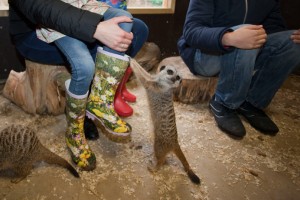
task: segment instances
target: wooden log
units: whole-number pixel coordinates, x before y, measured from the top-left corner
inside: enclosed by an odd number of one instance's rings
[[[171,57],[163,59],[159,64],[158,66],[158,70],[159,70],[161,66],[167,65],[171,65],[174,66],[181,76],[182,78],[182,82],[180,86],[174,91],[174,100],[189,104],[206,102],[211,98],[214,93],[217,82],[217,77],[206,77],[193,75],[183,61],[180,56],[174,56],[176,57]]]
[[[26,71],[22,72],[16,72],[12,70],[11,71],[3,89],[3,96],[7,98],[24,110],[26,112],[32,114],[47,114],[58,115],[64,113],[65,105],[65,88],[64,84],[66,80],[70,78],[70,74],[65,66],[57,65],[51,65],[36,63],[25,59]],[[153,43],[146,43],[135,57],[138,62],[143,63],[146,67],[148,71],[159,63],[160,53],[158,46]]]
[[[64,112],[65,104],[65,97],[64,92],[60,89],[64,83],[66,79],[70,78],[70,75],[65,66],[49,65],[37,63],[27,60],[25,61],[26,67],[26,71],[18,73],[12,70],[10,73],[5,85],[3,89],[3,95],[10,100],[20,107],[26,112],[32,114],[49,114],[58,115]]]
[[[146,42],[136,56],[134,57],[137,62],[147,71],[149,71],[156,67],[158,67],[157,66],[161,60],[161,52],[159,48],[156,44],[151,42]]]

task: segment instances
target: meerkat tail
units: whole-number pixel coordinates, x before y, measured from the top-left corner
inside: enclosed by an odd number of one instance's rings
[[[186,159],[186,158],[183,153],[179,145],[174,149],[174,152],[178,158],[181,162],[191,181],[196,184],[200,184],[200,182],[201,182],[199,177],[193,172],[189,165],[187,160]]]
[[[44,156],[44,161],[48,163],[49,164],[55,164],[65,168],[72,174],[77,178],[79,178],[80,177],[78,173],[74,167],[68,162],[63,158],[56,154],[52,152],[48,149],[43,146]]]

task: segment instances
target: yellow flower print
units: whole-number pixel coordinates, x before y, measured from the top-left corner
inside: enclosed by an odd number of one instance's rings
[[[76,164],[80,167],[85,167],[87,165],[82,161],[80,161]]]
[[[118,127],[114,129],[114,132],[120,133],[124,133],[127,132],[127,128],[123,126],[119,127]]]
[[[103,118],[104,114],[104,113],[96,109],[92,109],[93,113],[94,113],[99,117]]]
[[[119,125],[126,125],[126,122],[120,119],[117,121],[118,126]]]
[[[79,157],[81,158],[79,159],[86,159],[90,157],[90,154],[87,152],[82,153]]]

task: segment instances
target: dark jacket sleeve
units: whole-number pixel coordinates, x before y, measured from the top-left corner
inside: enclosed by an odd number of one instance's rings
[[[183,35],[186,42],[189,46],[193,48],[198,49],[205,51],[209,51],[224,52],[229,50],[228,48],[224,48],[221,42],[223,36],[225,32],[230,31],[230,27],[212,27],[214,10],[214,1],[210,0],[190,0],[190,1],[183,30]]]
[[[286,25],[284,20],[282,16],[280,6],[278,1],[277,0],[275,5],[269,14],[263,22],[263,25],[267,33],[268,34],[269,34],[286,30]]]
[[[79,9],[72,6],[59,0],[9,0],[10,7],[14,7],[12,8],[21,15],[27,19],[22,21],[28,21],[33,24],[38,25],[42,25],[60,32],[66,35],[80,39],[89,42],[96,41],[93,37],[95,31],[98,24],[101,20],[103,16],[84,10]]]

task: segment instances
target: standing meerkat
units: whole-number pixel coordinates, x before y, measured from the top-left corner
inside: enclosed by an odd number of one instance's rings
[[[0,132],[0,171],[8,169],[13,171],[18,178],[15,179],[14,182],[18,182],[22,180],[27,177],[35,164],[39,162],[44,161],[49,164],[56,164],[65,168],[69,170],[75,177],[80,178],[78,173],[71,164],[70,164],[64,159],[43,146],[33,130],[26,126],[18,125],[12,125],[7,127]]]
[[[148,166],[148,169],[153,172],[157,171],[164,163],[167,155],[170,152],[174,152],[175,154],[181,162],[191,181],[196,184],[200,184],[200,180],[198,176],[193,172],[189,164],[182,151],[178,142],[178,137],[176,123],[176,119],[174,107],[173,102],[173,93],[174,89],[178,87],[181,82],[181,78],[178,74],[175,68],[171,66],[162,66],[159,73],[155,75],[151,75],[147,72],[132,58],[130,64],[137,78],[145,88],[147,95],[150,108],[151,117],[153,122],[154,128],[154,152],[156,163]]]

